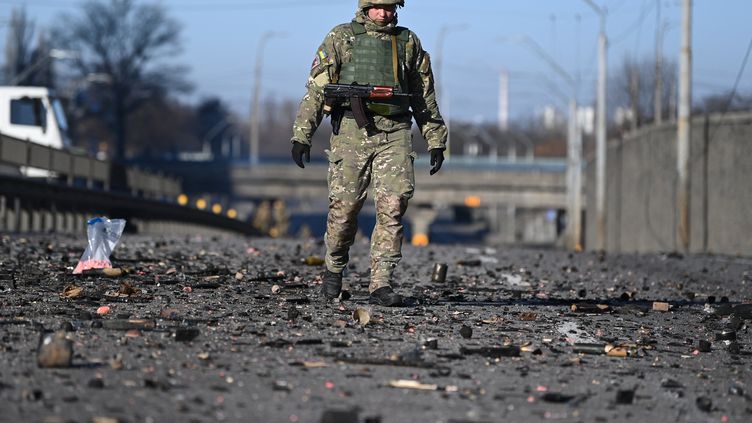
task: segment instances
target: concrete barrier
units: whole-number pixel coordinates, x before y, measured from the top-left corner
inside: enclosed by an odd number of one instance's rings
[[[690,173],[690,252],[752,256],[752,134],[752,113],[699,116],[692,119],[692,129]],[[673,251],[677,249],[675,232],[678,215],[675,204],[677,171],[676,154],[677,134],[675,124],[666,124],[643,128],[627,135],[621,140],[612,140],[609,144],[607,158],[606,204],[606,247],[607,251],[640,252]],[[596,237],[595,208],[595,161],[590,160],[586,169],[587,187],[586,246],[593,249]]]

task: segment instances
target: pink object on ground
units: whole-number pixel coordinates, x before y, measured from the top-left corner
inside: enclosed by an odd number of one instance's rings
[[[94,269],[103,269],[112,267],[110,259],[112,252],[119,242],[126,223],[124,219],[115,219],[111,220],[105,217],[98,217],[89,220],[87,223],[87,246],[73,273],[80,274],[85,270]]]
[[[89,260],[83,260],[79,262],[73,272],[75,274],[81,274],[84,270],[97,269],[112,268],[112,264],[111,264],[110,260],[96,260],[93,259]]]

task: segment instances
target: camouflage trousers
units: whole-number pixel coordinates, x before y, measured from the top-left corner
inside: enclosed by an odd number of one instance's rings
[[[412,147],[411,130],[400,130],[389,133],[381,132],[370,136],[363,130],[359,129],[353,119],[345,118],[342,122],[339,134],[333,135],[330,142],[328,179],[329,195],[329,208],[325,241],[327,250],[326,263],[328,270],[339,273],[346,267],[349,260],[349,250],[353,243],[357,232],[357,217],[367,197],[367,191],[371,183],[376,209],[376,222],[371,238],[371,280],[368,292],[390,285],[393,273],[402,256],[403,229],[402,220],[414,191],[414,153]]]

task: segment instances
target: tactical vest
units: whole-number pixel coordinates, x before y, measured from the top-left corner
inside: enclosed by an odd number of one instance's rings
[[[406,54],[406,45],[409,39],[409,29],[401,27],[397,27],[394,35],[388,40],[384,40],[368,35],[364,25],[353,21],[351,25],[355,36],[355,41],[351,47],[352,57],[350,62],[341,64],[338,82],[342,84],[349,84],[356,83],[361,85],[382,86],[394,87],[397,92],[408,93],[408,87],[404,73],[404,62]],[[391,116],[407,113],[409,109],[409,98],[401,97],[387,100],[367,101],[367,108],[378,115]]]

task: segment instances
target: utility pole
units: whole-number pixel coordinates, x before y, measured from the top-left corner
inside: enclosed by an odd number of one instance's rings
[[[456,25],[443,25],[440,29],[437,38],[437,44],[435,66],[434,71],[435,75],[434,80],[435,89],[440,99],[439,102],[447,129],[447,141],[445,153],[447,157],[451,155],[451,125],[449,100],[449,96],[448,92],[444,90],[443,66],[444,46],[445,40],[448,33],[454,30],[463,30],[467,28],[467,24],[462,24]]]
[[[449,109],[448,94],[444,91],[442,70],[443,64],[443,52],[445,39],[447,34],[451,28],[449,25],[443,25],[440,29],[437,38],[437,44],[435,66],[435,75],[434,80],[435,90],[437,94],[439,107],[445,120],[445,124],[447,129],[446,156],[451,156],[451,125],[449,113]]]
[[[668,109],[669,117],[671,124],[676,123],[678,113],[677,104],[677,84],[676,80],[672,79],[669,84],[669,100]]]
[[[676,240],[677,248],[685,253],[689,251],[690,229],[690,182],[689,178],[690,164],[691,115],[692,91],[692,0],[683,0],[683,27],[682,44],[680,58],[680,88],[677,153],[677,191],[676,206],[678,213],[678,218],[676,230]]]
[[[567,247],[570,250],[578,250],[580,247],[581,229],[581,159],[582,151],[581,132],[578,123],[577,111],[578,107],[575,97],[570,100],[569,109],[569,116],[567,174],[567,218],[568,222],[566,235]]]
[[[256,166],[259,162],[260,126],[259,121],[260,117],[259,108],[263,63],[263,57],[264,49],[268,41],[275,36],[280,37],[285,34],[271,31],[263,33],[258,43],[256,55],[254,75],[254,85],[251,109],[250,144],[249,153],[251,166]]]
[[[442,77],[443,57],[443,51],[446,35],[450,31],[451,27],[448,25],[443,25],[440,29],[437,38],[437,46],[435,54],[435,76],[434,80],[435,86],[436,91],[440,94],[442,94],[443,88],[441,84],[443,79]]]
[[[607,11],[597,5],[591,0],[585,0],[595,11],[600,17],[599,54],[598,84],[597,91],[597,118],[596,141],[596,202],[595,206],[596,212],[596,249],[605,251],[607,235],[607,220],[605,207],[606,165],[606,120],[607,108],[606,104],[607,88],[607,56],[608,42],[606,32],[606,21]]]
[[[508,130],[509,118],[509,72],[503,69],[500,73],[499,105],[498,126],[499,131],[503,133]]]
[[[656,50],[655,67],[656,77],[654,99],[654,121],[656,125],[662,124],[662,112],[663,106],[662,102],[663,92],[663,53],[662,49],[664,28],[661,22],[661,10],[662,4],[661,0],[656,0],[657,4],[656,23]]]
[[[640,72],[636,60],[630,59],[628,66],[629,74],[628,73],[629,81],[630,109],[631,111],[631,131],[635,131],[639,126],[639,116],[640,110],[639,103],[640,81]]]

